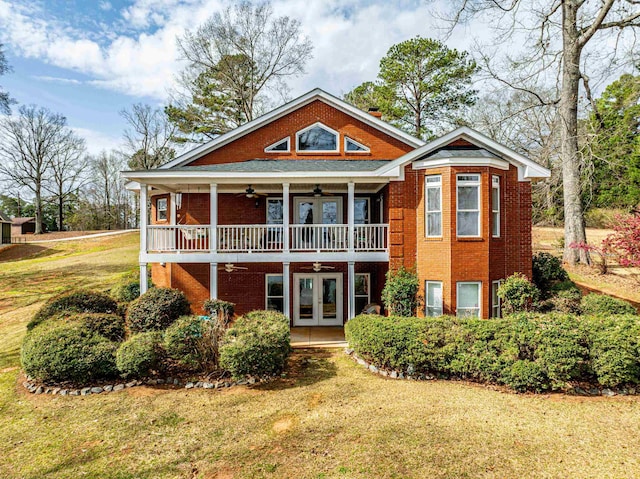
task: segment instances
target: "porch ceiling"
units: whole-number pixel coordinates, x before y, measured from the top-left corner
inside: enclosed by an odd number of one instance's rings
[[[235,184],[218,184],[218,194],[228,193],[243,194],[250,183],[257,194],[276,195],[282,195],[282,183],[252,183],[240,180]],[[347,194],[347,183],[323,183],[319,181],[316,183],[294,183],[290,184],[290,195],[301,196],[312,196],[314,189],[318,184],[324,193],[339,194]],[[210,193],[210,188],[209,183],[202,184],[172,183],[170,184],[152,184],[153,188],[160,192],[203,193]],[[355,188],[355,193],[377,193],[387,183],[356,183]]]

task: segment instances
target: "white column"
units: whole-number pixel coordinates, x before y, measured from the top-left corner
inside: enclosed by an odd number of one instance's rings
[[[283,247],[284,253],[288,253],[290,248],[290,222],[289,220],[290,216],[289,199],[290,191],[290,187],[289,183],[283,183],[283,233]],[[287,267],[288,269],[288,262]]]
[[[290,298],[291,298],[290,289],[290,262],[284,262],[283,265],[283,313],[287,318],[291,319]]]
[[[217,263],[210,263],[210,299],[218,299],[217,281],[218,271]]]
[[[210,235],[209,233],[210,241],[209,248],[212,253],[217,252],[217,221],[218,203],[217,184],[210,184]]]
[[[348,211],[348,249],[350,252],[354,251],[354,243],[355,229],[354,224],[355,212],[354,208],[355,200],[355,184],[352,182],[348,182],[348,199],[347,203]]]
[[[176,195],[175,193],[170,193],[170,211],[169,224],[171,225],[175,225],[176,223],[177,214]]]
[[[148,286],[147,265],[147,263],[141,263],[139,264],[140,270],[140,293],[141,295],[148,291]]]
[[[355,262],[349,260],[348,265],[348,308],[349,312],[348,315],[348,319],[352,319],[356,315],[355,306]]]

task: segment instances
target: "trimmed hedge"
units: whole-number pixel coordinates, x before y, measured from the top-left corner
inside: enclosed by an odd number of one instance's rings
[[[111,289],[110,294],[117,302],[122,303],[128,303],[137,299],[140,295],[140,286],[139,281],[135,280],[123,282],[116,285]]]
[[[77,290],[61,294],[48,300],[34,316],[32,320],[27,324],[27,329],[30,330],[47,319],[64,315],[83,313],[98,313],[115,314],[118,310],[117,302],[105,293],[87,290]]]
[[[225,321],[218,318],[207,319],[197,316],[183,316],[166,329],[163,344],[168,357],[189,368],[203,369],[214,368],[217,364],[219,343],[226,329]]]
[[[582,313],[586,315],[637,315],[638,311],[627,301],[602,294],[590,293],[582,298],[581,305]]]
[[[63,319],[67,322],[78,322],[84,326],[88,330],[101,335],[114,342],[122,342],[125,337],[125,323],[123,317],[115,314],[95,313],[73,315]]]
[[[116,353],[116,363],[117,369],[122,377],[127,378],[140,378],[150,376],[153,371],[157,370],[161,362],[162,356],[162,352],[160,344],[162,337],[160,332],[154,331],[136,334],[132,336],[128,340],[121,344]]]
[[[239,379],[247,376],[264,377],[276,376],[284,370],[287,359],[291,351],[290,340],[289,319],[281,313],[270,311],[253,311],[239,318],[231,328],[225,333],[220,348],[220,366],[229,372],[234,378]]]
[[[176,289],[164,288],[153,288],[132,302],[129,307],[127,313],[127,326],[132,333],[146,332],[165,329],[181,316],[190,314],[190,306],[183,292]]]
[[[39,380],[46,382],[71,382],[79,384],[85,384],[97,380],[106,379],[117,376],[115,360],[115,354],[118,344],[88,328],[80,320],[71,322],[55,322],[39,325],[28,332],[22,344],[21,355],[22,366],[27,374]]]
[[[519,391],[540,391],[562,389],[572,383],[581,382],[597,383],[609,387],[640,383],[640,317],[628,316],[609,319],[576,317],[568,314],[533,314],[529,313],[493,320],[449,317],[429,318],[408,318],[361,315],[349,321],[345,327],[346,340],[359,356],[380,368],[399,371],[411,375],[466,379],[483,382],[505,385]]]

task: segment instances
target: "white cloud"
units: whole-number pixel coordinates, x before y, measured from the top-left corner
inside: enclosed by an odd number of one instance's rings
[[[88,152],[93,155],[98,154],[103,151],[107,151],[120,148],[122,145],[122,139],[118,137],[114,137],[98,131],[86,128],[70,126],[71,129],[79,136],[85,139]]]
[[[99,8],[104,11],[109,11],[113,8],[112,4],[108,1],[103,1],[99,2]]]
[[[76,79],[58,77],[46,76],[39,76],[35,75],[37,76],[33,76],[33,78],[41,81],[57,83],[68,84],[78,85],[82,83],[82,82]]]

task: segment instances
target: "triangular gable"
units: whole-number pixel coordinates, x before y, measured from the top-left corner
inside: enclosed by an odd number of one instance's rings
[[[159,167],[159,169],[168,169],[180,166],[184,166],[246,135],[315,101],[321,101],[354,118],[380,131],[413,148],[421,147],[425,142],[359,109],[320,89],[314,89],[306,94],[252,121],[247,123],[187,152],[171,161]]]
[[[378,170],[378,174],[385,175],[397,173],[398,177],[403,177],[403,168],[408,164],[423,159],[432,152],[446,146],[461,145],[465,142],[487,150],[502,158],[507,162],[517,167],[519,180],[525,180],[537,178],[549,178],[551,171],[513,150],[497,142],[477,131],[465,126],[457,129],[434,140],[396,159]]]

